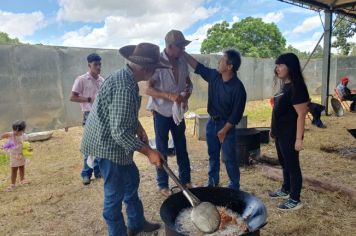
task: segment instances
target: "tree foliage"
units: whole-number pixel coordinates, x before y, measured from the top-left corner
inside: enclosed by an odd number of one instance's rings
[[[356,31],[356,19],[340,16],[338,16],[334,23],[335,27],[333,31],[333,36],[335,36],[337,40],[333,42],[332,46],[340,50],[341,55],[345,55],[345,56],[349,55],[352,49],[354,44],[350,42],[347,41],[348,38],[352,38],[355,35]]]
[[[356,44],[354,44],[351,52],[351,56],[356,56]]]
[[[0,32],[0,44],[21,44],[21,43],[18,38],[10,38],[8,34],[3,32]]]
[[[295,48],[291,45],[289,45],[285,50],[284,52],[291,52],[297,55],[299,59],[308,59],[310,57],[311,53],[312,52],[304,52],[299,50]],[[318,45],[315,51],[311,57],[313,59],[318,58],[322,58],[323,56],[323,48],[319,45]]]
[[[201,53],[214,53],[221,52],[223,49],[231,47],[236,48],[244,56],[267,58],[276,57],[284,51],[286,43],[285,39],[277,27],[274,23],[264,23],[261,18],[248,17],[231,25],[225,21],[216,24],[209,29],[207,33],[207,38],[202,42]]]

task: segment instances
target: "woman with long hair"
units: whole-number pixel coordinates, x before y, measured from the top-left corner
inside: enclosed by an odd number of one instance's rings
[[[270,198],[282,198],[286,199],[283,203],[277,206],[279,210],[294,210],[299,209],[303,206],[300,198],[300,194],[302,186],[302,177],[299,159],[299,153],[303,148],[303,142],[305,119],[308,110],[309,96],[308,92],[301,69],[298,57],[292,53],[286,53],[279,56],[276,61],[275,73],[275,77],[281,82],[280,91],[274,97],[274,105],[272,114],[271,137],[275,139],[275,143],[279,161],[283,169],[283,184],[281,189],[274,192],[269,193]]]

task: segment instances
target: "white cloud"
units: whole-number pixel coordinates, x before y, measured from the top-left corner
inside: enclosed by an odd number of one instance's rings
[[[356,34],[353,34],[355,35],[351,38],[349,38],[348,37],[347,42],[353,43],[356,43]]]
[[[281,12],[271,12],[266,15],[262,17],[262,20],[267,23],[278,23],[282,18],[283,20],[284,14]]]
[[[187,36],[188,39],[193,40],[186,48],[186,51],[190,53],[193,53],[200,54],[200,52],[201,44],[206,37],[208,29],[212,27],[215,24],[220,22],[215,22],[211,24],[206,24],[199,27],[195,33]]]
[[[282,35],[285,37],[286,37],[292,32],[288,30],[287,30],[283,32],[282,31]]]
[[[188,28],[194,23],[207,18],[219,10],[214,8],[209,9],[199,6],[193,7],[197,1],[190,0],[188,4],[164,4],[162,0],[162,7],[168,9],[165,11],[157,10],[157,7],[148,8],[146,13],[139,14],[135,13],[129,14],[134,9],[129,8],[125,14],[106,16],[102,27],[97,28],[93,28],[86,26],[78,30],[65,33],[62,37],[63,42],[62,45],[67,46],[94,47],[107,48],[118,48],[127,44],[146,41],[158,44],[162,44],[165,33],[172,29],[177,29],[183,31]],[[143,6],[149,6],[148,2],[152,2],[152,0],[141,1]],[[119,4],[123,4],[123,1],[113,1],[112,4]],[[101,7],[101,2],[97,2],[97,7],[104,8],[105,4]],[[100,10],[104,13],[110,10],[106,8]],[[72,19],[77,16],[73,12]],[[74,2],[83,2],[81,0]],[[62,3],[67,1],[61,0]],[[84,11],[90,10],[85,8]],[[154,9],[158,11],[153,12]]]
[[[312,16],[314,17],[310,17],[304,20],[302,24],[294,28],[292,32],[295,33],[305,33],[313,30],[321,26],[322,25],[319,16]]]
[[[289,45],[289,44],[301,51],[309,52],[313,51],[313,50],[316,45],[316,44],[320,38],[323,33],[323,32],[320,31],[313,34],[311,38],[307,40],[292,42],[288,42],[287,45]],[[320,44],[323,48],[323,39],[320,43]]]
[[[113,16],[127,18],[138,18],[142,16],[150,17],[151,16],[166,14],[170,13],[174,14],[179,13],[189,18],[189,14],[199,9],[201,11],[195,13],[203,14],[210,10],[202,7],[203,0],[170,1],[164,0],[104,0],[100,1],[94,0],[59,0],[60,9],[57,14],[57,18],[60,20],[87,22],[102,22],[108,17]],[[170,21],[170,19],[161,19],[162,21],[166,20]]]
[[[221,21],[215,21],[215,22],[203,25],[198,28],[195,33],[187,36],[188,39],[193,40],[186,48],[186,51],[190,53],[193,53],[200,54],[200,50],[202,42],[207,38],[207,31],[214,25],[218,23],[220,23],[224,20],[219,20]],[[233,23],[237,22],[240,19],[236,16],[234,16],[231,22],[228,22],[230,26],[231,27]]]
[[[306,9],[301,7],[293,6],[291,7],[289,7],[282,10],[284,12],[289,14],[290,13],[305,14],[314,14],[315,11],[314,11],[310,9]]]
[[[1,11],[0,9],[0,31],[5,32],[12,37],[17,37],[21,39],[26,36],[32,35],[35,31],[44,26],[44,17],[43,13],[38,11],[30,13],[16,13]]]
[[[238,22],[239,21],[239,17],[237,16],[233,16],[232,21],[232,23]]]

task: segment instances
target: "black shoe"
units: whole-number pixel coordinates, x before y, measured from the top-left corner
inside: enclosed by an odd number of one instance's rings
[[[297,210],[301,208],[302,208],[303,204],[301,201],[297,201],[290,198],[289,197],[286,201],[276,207],[280,210],[287,211]]]
[[[96,175],[95,174],[95,179],[101,179],[102,177],[102,175],[100,174]]]
[[[317,127],[320,128],[324,128],[322,129],[327,128],[327,126],[321,123],[322,124],[318,124]]]
[[[89,177],[88,176],[84,176],[82,180],[82,183],[85,185],[89,185],[91,181]]]
[[[271,192],[269,193],[269,197],[274,198],[279,198],[288,199],[289,197],[289,193],[285,192],[282,190],[278,190],[274,192]]]
[[[159,229],[160,228],[160,224],[156,223],[152,223],[147,221],[145,221],[143,228],[140,230],[134,230],[128,229],[127,234],[128,232],[128,236],[134,236],[140,234],[142,232],[144,232],[149,233],[147,232],[152,232]]]
[[[326,127],[320,119],[319,120],[318,119],[316,123],[315,121],[315,125],[319,128],[326,128]]]

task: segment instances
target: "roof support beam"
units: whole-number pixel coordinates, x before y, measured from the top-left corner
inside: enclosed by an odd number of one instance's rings
[[[325,10],[325,21],[324,42],[324,52],[323,56],[322,77],[322,99],[321,97],[322,105],[326,106],[325,112],[327,116],[328,114],[328,103],[329,91],[330,73],[331,51],[331,47],[332,25],[332,11]]]
[[[356,6],[355,2],[350,2],[348,3],[337,5],[337,9],[343,8],[354,7]]]

